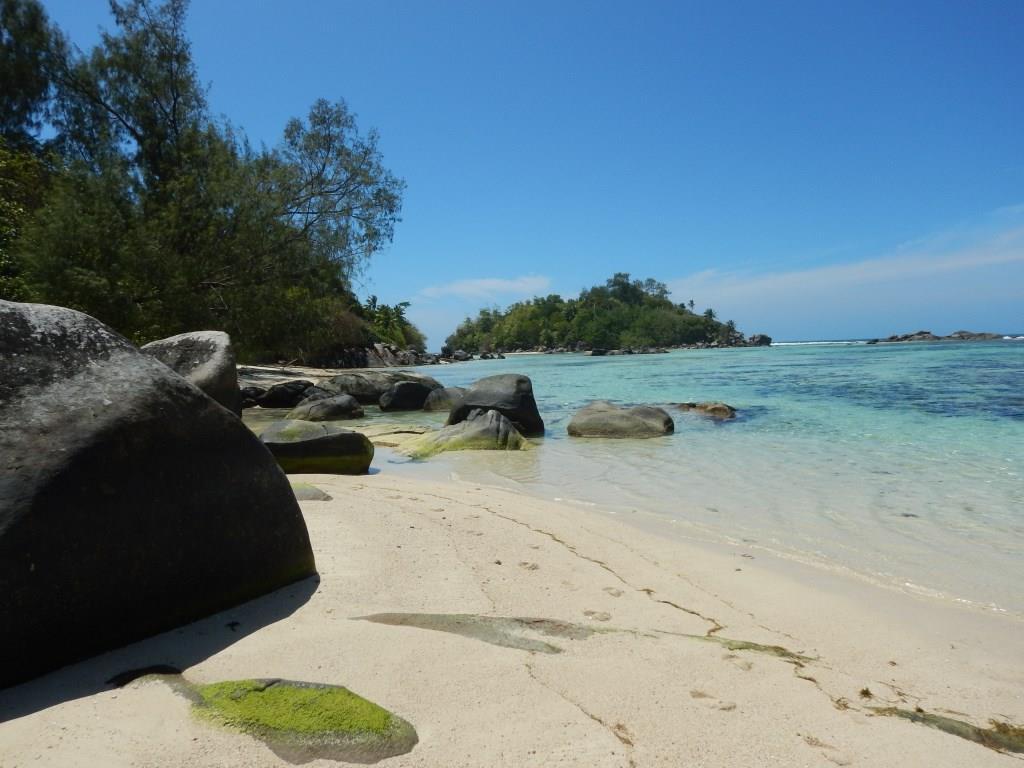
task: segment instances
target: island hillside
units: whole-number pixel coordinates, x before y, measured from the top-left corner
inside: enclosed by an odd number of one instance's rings
[[[674,303],[665,284],[654,279],[632,279],[628,273],[618,272],[601,285],[582,290],[577,298],[566,299],[554,294],[513,304],[505,310],[483,308],[475,319],[467,318],[446,341],[446,351],[461,350],[471,353],[479,353],[558,348],[600,350],[635,349],[690,345],[733,346],[770,343],[770,338],[757,334],[748,341],[732,320],[721,322],[711,307],[697,314],[694,301]]]

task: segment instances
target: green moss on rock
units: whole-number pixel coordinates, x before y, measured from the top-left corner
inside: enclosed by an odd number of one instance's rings
[[[194,686],[195,711],[201,718],[240,730],[263,740],[279,755],[295,762],[324,758],[367,763],[410,751],[418,739],[412,726],[397,716],[341,686],[278,680],[239,680]]]

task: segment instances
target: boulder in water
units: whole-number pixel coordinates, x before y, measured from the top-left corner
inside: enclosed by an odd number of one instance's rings
[[[509,419],[520,433],[527,437],[544,436],[544,424],[537,407],[530,378],[520,374],[501,374],[477,380],[466,392],[461,401],[452,408],[447,423],[453,425],[465,420],[473,410],[495,410]]]
[[[354,475],[367,473],[374,454],[374,447],[368,438],[363,434],[328,423],[317,423],[299,420],[282,420],[271,425],[261,433],[260,439],[277,460],[282,469],[288,474],[305,473],[339,474]]]
[[[356,419],[364,417],[364,412],[357,400],[349,395],[335,395],[331,396],[307,398],[289,412],[285,418],[291,420],[302,420],[314,422]]]
[[[421,410],[428,396],[432,392],[432,388],[421,382],[409,381],[401,381],[390,386],[380,397],[379,404],[382,411],[398,411]]]
[[[423,410],[428,411],[449,411],[461,400],[467,389],[460,387],[444,387],[432,390],[426,399],[423,405]]]
[[[356,398],[362,405],[378,405],[381,397],[392,385],[404,381],[419,382],[431,390],[441,388],[441,383],[429,376],[406,371],[374,370],[372,371],[346,372],[319,383],[318,388],[339,394],[349,394]]]
[[[631,407],[616,405],[607,401],[596,401],[589,404],[576,413],[568,425],[568,435],[576,437],[638,438],[658,437],[670,434],[674,431],[674,423],[670,415],[663,409],[644,405]]]
[[[526,450],[531,447],[528,441],[522,436],[509,419],[497,411],[491,410],[473,409],[465,419],[453,425],[446,426],[440,430],[426,433],[403,444],[400,449],[404,453],[414,458],[425,458],[444,451],[467,450]]]

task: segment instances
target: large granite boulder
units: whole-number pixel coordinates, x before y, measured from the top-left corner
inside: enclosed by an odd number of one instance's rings
[[[305,524],[286,478],[269,453],[239,419],[180,376],[95,319],[65,308],[0,301],[0,649],[0,688],[63,665],[209,615],[315,573],[315,564]]]
[[[515,427],[510,420],[497,411],[491,410],[473,409],[465,419],[456,424],[447,426],[440,430],[429,432],[405,442],[398,450],[414,458],[425,458],[445,451],[468,450],[526,450],[532,447]]]
[[[421,410],[427,398],[434,389],[420,382],[410,381],[402,381],[394,384],[385,391],[380,397],[379,404],[382,411],[398,411]]]
[[[772,343],[772,338],[765,334],[754,334],[749,338],[748,343],[752,346],[770,346]]]
[[[423,406],[423,410],[428,411],[449,411],[461,400],[467,389],[460,387],[443,387],[441,388],[432,390],[424,402]]]
[[[720,402],[687,402],[676,405],[681,410],[687,411],[718,420],[727,420],[735,418],[736,414],[736,409],[726,403]]]
[[[313,382],[301,379],[278,383],[270,387],[257,401],[259,406],[265,408],[293,408],[305,399],[307,391],[314,387]]]
[[[369,371],[347,372],[318,383],[319,388],[339,394],[349,394],[365,405],[378,405],[381,397],[392,385],[404,381],[417,382],[431,390],[441,388],[441,383],[429,376],[406,371],[375,370]]]
[[[155,358],[198,387],[210,397],[237,415],[241,414],[241,395],[238,382],[236,361],[230,338],[226,333],[218,331],[200,331],[181,334],[147,344],[141,347],[142,352]]]
[[[465,420],[473,410],[496,410],[508,418],[520,433],[527,437],[544,436],[544,424],[537,407],[530,378],[519,374],[501,374],[481,379],[474,383],[450,412],[447,424],[453,425]]]
[[[574,415],[567,428],[569,436],[578,437],[633,438],[660,437],[674,432],[674,423],[670,415],[663,409],[651,406],[621,406],[605,401],[596,401],[587,405]]]
[[[327,397],[312,397],[306,399],[288,413],[285,418],[291,420],[301,420],[317,422],[355,419],[364,417],[364,412],[357,400],[349,395],[335,395]]]
[[[298,420],[283,420],[274,423],[261,433],[260,439],[275,457],[283,470],[289,474],[306,473],[341,474],[354,475],[367,473],[374,454],[374,446],[365,435],[328,423],[316,423]]]

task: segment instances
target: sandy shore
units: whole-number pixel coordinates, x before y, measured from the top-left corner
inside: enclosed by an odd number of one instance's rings
[[[158,663],[177,665],[191,682],[273,677],[343,684],[413,723],[421,740],[412,752],[380,763],[389,766],[1005,766],[1021,764],[1021,755],[1006,754],[918,723],[877,713],[882,708],[916,709],[988,728],[991,720],[1024,723],[1024,634],[1019,623],[1000,616],[933,603],[738,548],[715,550],[643,531],[598,512],[455,482],[424,482],[384,472],[364,477],[308,476],[334,500],[302,502],[322,577],[194,624],[0,692],[0,766],[273,766],[286,764],[259,741],[205,724],[191,716],[188,702],[160,680],[139,680],[117,690],[103,682],[126,669]],[[475,637],[427,628],[453,624],[424,614],[465,614],[484,618],[460,621]],[[486,617],[543,618],[553,622],[488,622]],[[380,623],[355,618],[381,613],[409,615]]]

